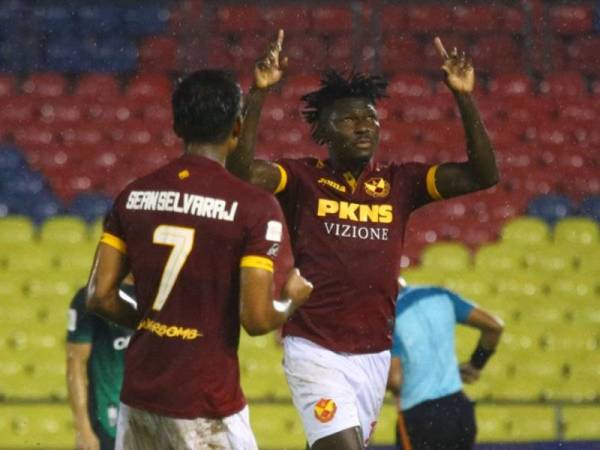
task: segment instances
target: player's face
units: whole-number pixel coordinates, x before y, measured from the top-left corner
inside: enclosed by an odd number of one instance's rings
[[[335,101],[324,125],[325,138],[328,144],[330,153],[338,160],[353,162],[358,161],[369,161],[378,147],[380,125],[376,109],[373,104],[366,99],[360,98],[345,98]]]

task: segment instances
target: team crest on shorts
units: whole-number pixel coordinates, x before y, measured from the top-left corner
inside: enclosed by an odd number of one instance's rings
[[[364,185],[365,192],[369,195],[373,197],[380,198],[385,197],[389,194],[390,190],[390,184],[384,179],[380,177],[374,177],[365,182]]]
[[[322,398],[315,404],[314,412],[316,419],[323,423],[327,423],[333,419],[337,410],[337,406],[335,402],[330,399]]]

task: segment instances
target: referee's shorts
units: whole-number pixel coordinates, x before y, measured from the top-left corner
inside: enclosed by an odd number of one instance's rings
[[[413,450],[471,450],[474,446],[477,429],[474,410],[474,403],[460,390],[454,394],[421,403],[403,412],[404,420],[409,439]],[[397,428],[396,449],[401,450],[406,450],[402,445],[400,435]]]

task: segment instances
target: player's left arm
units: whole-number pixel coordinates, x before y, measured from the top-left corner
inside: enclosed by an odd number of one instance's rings
[[[86,304],[88,309],[104,318],[129,329],[135,329],[141,320],[141,315],[131,303],[124,300],[119,296],[119,287],[129,272],[129,266],[125,252],[125,245],[116,237],[105,233],[97,249],[86,293]]]
[[[387,384],[387,388],[394,396],[396,398],[400,397],[400,392],[403,379],[402,374],[402,370],[401,361],[398,356],[392,355],[390,365]]]
[[[475,77],[473,65],[464,52],[459,53],[455,47],[449,55],[444,48],[440,39],[436,37],[434,41],[436,47],[443,60],[442,70],[445,75],[445,82],[454,95],[461,116],[466,138],[466,148],[468,161],[460,163],[444,163],[437,167],[432,175],[438,193],[441,198],[449,198],[481,190],[494,186],[500,180],[493,147],[477,107],[472,96],[475,81]]]

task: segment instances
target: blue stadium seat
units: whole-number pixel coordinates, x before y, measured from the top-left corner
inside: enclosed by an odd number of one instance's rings
[[[98,42],[97,45],[86,45],[92,58],[92,64],[91,71],[98,72],[127,72],[134,71],[136,67],[138,54],[137,47],[133,41],[117,37],[112,37]]]
[[[121,10],[117,6],[109,4],[103,5],[90,5],[82,6],[77,12],[80,28],[91,35],[102,35],[107,36],[122,32]]]
[[[530,201],[527,210],[528,215],[540,218],[542,219],[551,225],[557,221],[566,217],[574,214],[575,208],[572,202],[567,197],[558,195],[541,195]]]
[[[33,8],[33,15],[38,31],[48,34],[69,34],[74,35],[78,28],[78,24],[71,13],[71,9],[59,4],[46,4],[48,5],[37,6]]]
[[[25,170],[29,167],[20,149],[16,147],[9,145],[0,145],[0,178],[2,175],[2,173],[13,173],[20,170]]]
[[[24,12],[21,6],[21,2],[13,2],[5,1],[0,3],[0,38],[9,38],[16,35],[22,36],[22,32],[25,25]]]
[[[37,39],[30,35],[22,35],[17,39],[13,38],[0,44],[0,71],[13,72],[30,72],[39,70],[44,68],[43,59],[41,56],[41,48]]]
[[[23,193],[14,195],[9,203],[9,213],[16,214],[25,215],[31,218],[35,223],[43,223],[47,218],[55,216],[63,211],[62,205],[52,192],[45,188],[43,191],[35,194]]]
[[[148,5],[149,1],[144,3],[126,8],[124,15],[125,21],[125,29],[128,34],[132,36],[149,35],[164,34],[167,30],[167,26],[169,18],[169,11],[157,4],[153,5]]]
[[[585,198],[582,202],[580,206],[580,214],[600,222],[600,196],[591,196]]]
[[[19,195],[24,194],[35,195],[47,189],[46,180],[44,176],[40,172],[32,171],[26,169],[14,172],[10,174],[6,173],[3,178],[1,186],[3,194],[4,193]]]
[[[104,216],[109,211],[112,204],[112,199],[109,197],[103,194],[91,192],[85,192],[77,195],[69,207],[68,213],[72,215],[79,216],[87,222],[90,223]]]
[[[64,34],[57,37],[49,42],[46,49],[46,65],[48,70],[60,72],[75,73],[86,72],[90,70],[91,66],[91,62],[85,47],[80,38],[73,35]]]

